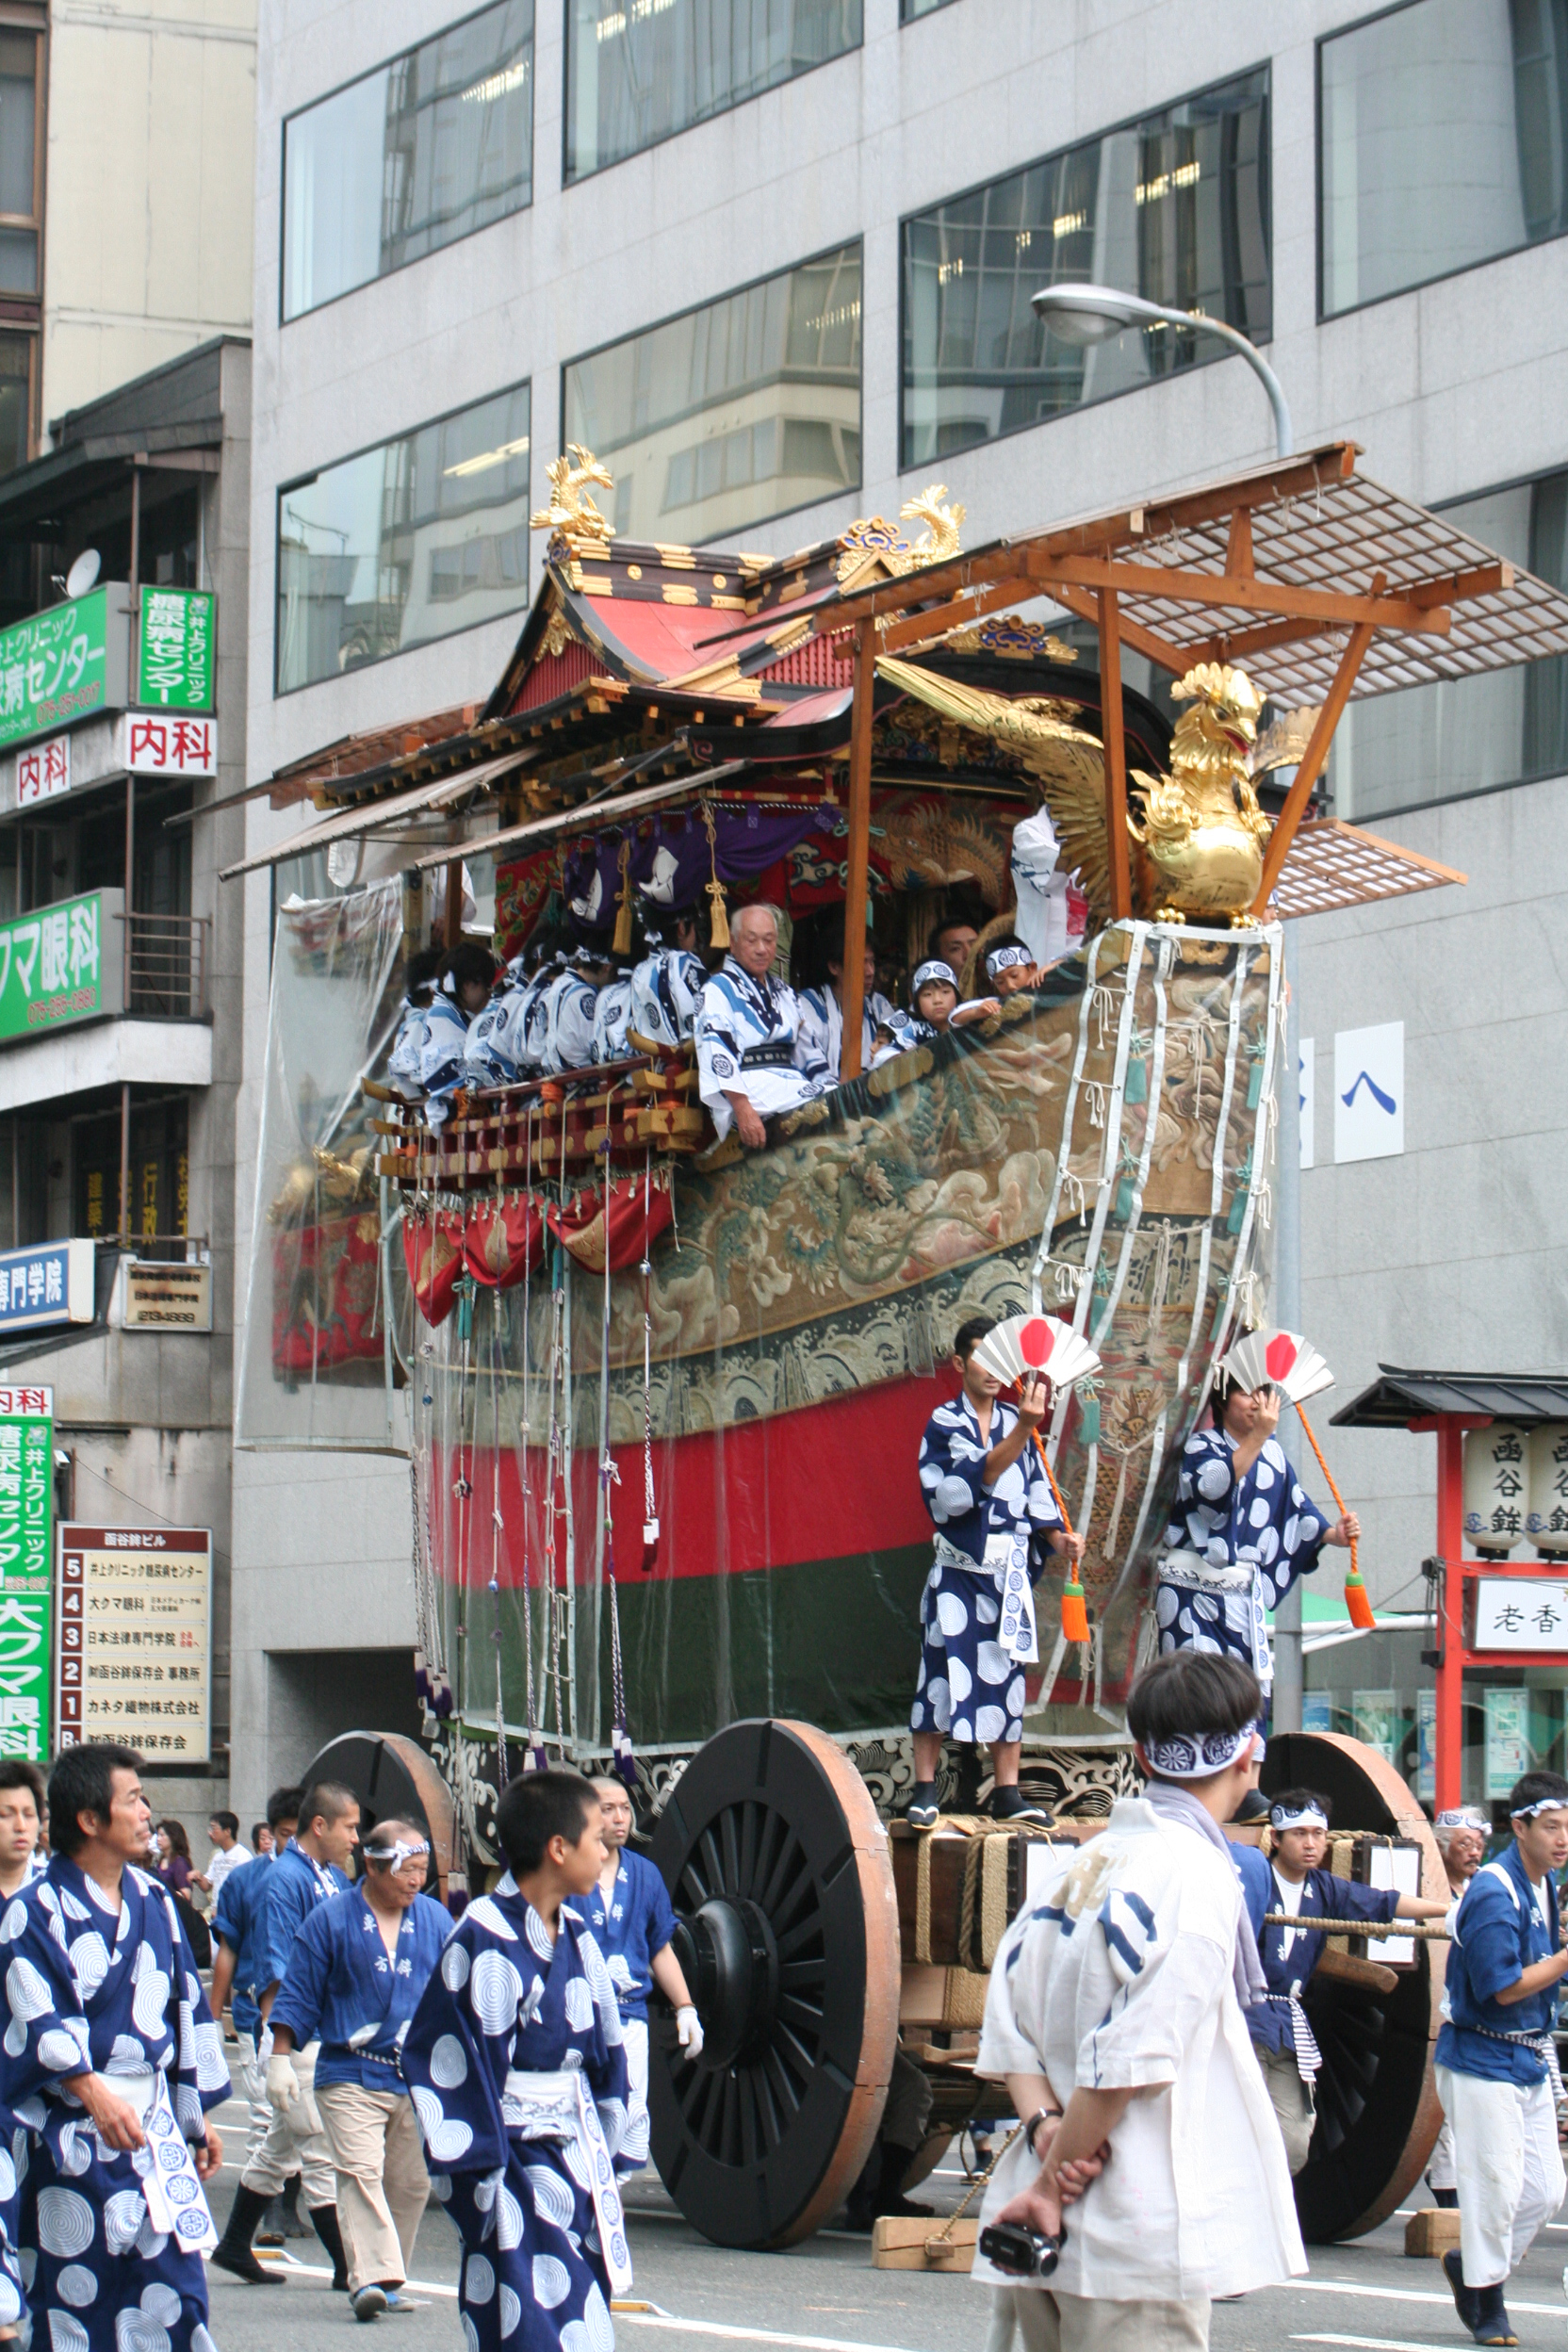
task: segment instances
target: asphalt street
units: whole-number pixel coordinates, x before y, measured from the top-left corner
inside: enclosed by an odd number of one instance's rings
[[[685,2224],[651,2171],[629,2185],[627,2196],[635,2277],[632,2297],[650,2308],[615,2314],[620,2352],[723,2352],[723,2346],[781,2346],[781,2352],[984,2352],[990,2296],[965,2278],[872,2270],[869,2239],[831,2230],[780,2255],[715,2249]],[[1214,2352],[1279,2352],[1295,2344],[1361,2348],[1359,2352],[1413,2352],[1467,2344],[1436,2262],[1405,2258],[1402,2217],[1354,2243],[1309,2249],[1310,2277],[1215,2309],[1212,2330]],[[363,2335],[343,2295],[332,2293],[325,2257],[314,2237],[285,2250],[285,2287],[249,2287],[209,2269],[213,2335],[220,2352],[307,2352]],[[372,2323],[387,2352],[460,2352],[457,2237],[442,2210],[432,2204],[418,2236],[414,2290],[422,2311]],[[1568,2218],[1562,2215],[1541,2235],[1508,2292],[1521,2344],[1568,2352]],[[227,2161],[210,2199],[221,2230],[238,2174],[247,2111],[237,2099],[217,2112]],[[964,2192],[963,2175],[945,2166],[920,2193],[940,2212],[950,2211]]]

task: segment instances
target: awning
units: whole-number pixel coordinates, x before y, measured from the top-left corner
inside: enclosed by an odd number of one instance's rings
[[[747,760],[736,760],[710,769],[693,771],[678,778],[630,792],[591,800],[564,810],[432,853],[415,861],[417,871],[448,864],[457,855],[474,856],[562,833],[581,832],[618,823],[624,816],[682,795],[701,796],[712,783],[737,775],[752,764]]]
[[[1446,1413],[1528,1423],[1568,1420],[1568,1373],[1459,1373],[1413,1371],[1380,1364],[1380,1379],[1331,1417],[1335,1427],[1407,1428],[1411,1421]]]
[[[532,746],[525,746],[406,792],[371,801],[323,821],[290,837],[286,841],[221,870],[220,878],[225,881],[331,845],[424,814],[438,813],[477,790],[494,785],[500,776],[526,766],[535,755]],[[431,862],[439,862],[468,846],[461,841]]]

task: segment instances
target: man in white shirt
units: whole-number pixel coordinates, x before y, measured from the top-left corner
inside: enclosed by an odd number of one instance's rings
[[[209,1821],[209,1835],[213,1848],[205,1872],[194,1874],[196,1884],[215,1899],[224,1880],[234,1869],[245,1866],[252,1857],[238,1838],[239,1822],[237,1815],[226,1810],[213,1814]]]
[[[1306,2272],[1284,2150],[1245,2025],[1244,2005],[1263,1989],[1257,1952],[1222,1829],[1248,1788],[1261,1699],[1255,1676],[1235,1659],[1184,1650],[1157,1659],[1132,1689],[1127,1714],[1148,1790],[1115,1805],[1105,1831],[1087,1843],[1006,1937],[992,1970],[976,2073],[1004,2080],[1027,2130],[998,2167],[980,2218],[1055,2236],[1066,2207],[1066,2235],[1054,2274],[1021,2283],[977,2255],[974,2279],[1009,2290],[1027,2352],[1181,2352],[1209,2344],[1210,2304]]]

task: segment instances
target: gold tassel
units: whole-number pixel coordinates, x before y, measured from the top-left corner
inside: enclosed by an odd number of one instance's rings
[[[632,892],[629,875],[631,842],[629,834],[623,841],[619,854],[620,893],[612,943],[612,953],[620,958],[629,956],[633,941]]]
[[[727,951],[730,945],[730,934],[726,911],[724,887],[717,874],[716,862],[716,831],[711,808],[706,801],[702,805],[702,811],[710,843],[711,877],[706,889],[710,901],[710,939],[713,949]]]

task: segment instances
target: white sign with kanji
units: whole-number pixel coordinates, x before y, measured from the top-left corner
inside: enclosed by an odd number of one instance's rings
[[[71,788],[71,739],[69,734],[62,734],[35,743],[17,754],[17,794],[19,805],[24,805],[69,792]]]
[[[204,776],[216,775],[218,764],[218,724],[214,718],[158,712],[130,711],[120,717],[119,762],[128,773],[144,775]]]
[[[1568,1584],[1547,1579],[1483,1576],[1476,1578],[1476,1619],[1473,1649],[1481,1652],[1568,1652]]]

